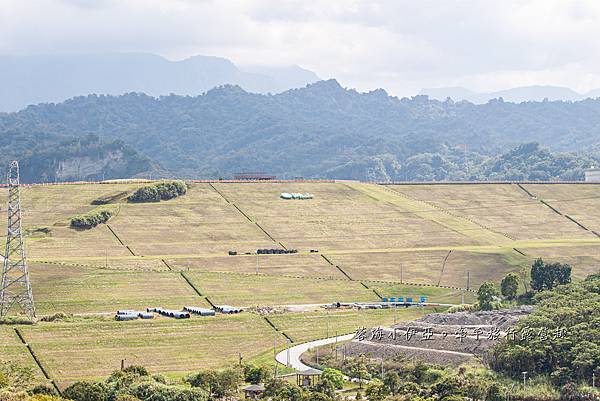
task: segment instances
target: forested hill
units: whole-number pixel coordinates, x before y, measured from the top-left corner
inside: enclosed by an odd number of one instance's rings
[[[16,138],[29,138],[33,135],[62,135],[74,138],[95,134],[103,141],[120,140],[129,147],[174,174],[184,177],[212,178],[227,177],[238,171],[264,171],[286,178],[294,176],[385,180],[502,179],[581,179],[583,169],[596,161],[600,140],[600,99],[590,99],[577,102],[529,102],[517,104],[494,100],[482,105],[460,102],[430,100],[426,96],[398,99],[381,90],[365,93],[344,89],[333,79],[275,95],[251,94],[236,86],[218,87],[200,96],[168,96],[157,98],[135,93],[118,96],[90,96],[74,98],[63,103],[31,106],[17,113],[0,114],[0,135],[10,135]]]

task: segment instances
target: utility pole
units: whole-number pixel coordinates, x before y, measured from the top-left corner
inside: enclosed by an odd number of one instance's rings
[[[524,390],[526,386],[527,374],[529,372],[525,371],[523,373],[522,371],[523,379],[523,388]]]
[[[17,161],[12,161],[7,175],[8,193],[8,215],[7,236],[0,290],[0,317],[6,317],[14,305],[18,305],[32,322],[36,316],[28,269],[24,242],[22,232],[22,221],[20,201],[20,188],[19,165]]]
[[[594,388],[596,387],[595,382],[595,372],[593,372],[592,375],[592,387]]]
[[[470,271],[467,271],[467,290],[470,290]]]
[[[400,263],[400,283],[403,284],[403,265],[404,264]]]

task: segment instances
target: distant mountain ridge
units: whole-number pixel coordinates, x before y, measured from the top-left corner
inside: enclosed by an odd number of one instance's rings
[[[235,84],[251,92],[262,93],[278,93],[293,88],[300,87],[319,80],[318,76],[312,72],[297,66],[281,67],[264,67],[258,66],[245,69],[238,67],[228,59],[209,56],[195,56],[179,61],[170,61],[157,55],[141,53],[109,53],[107,54],[33,56],[0,56],[0,111],[16,111],[32,104],[63,101],[73,97],[91,94],[104,94],[119,95],[131,92],[140,92],[155,96],[174,94],[195,96],[222,84]]]
[[[101,144],[91,146],[88,154],[114,141],[120,141],[132,151],[128,170],[121,173],[125,177],[159,169],[182,178],[226,178],[238,171],[264,171],[285,179],[293,177],[374,180],[473,180],[514,177],[573,180],[582,178],[584,169],[600,161],[600,99],[571,102],[529,102],[517,104],[496,100],[480,105],[467,102],[436,101],[425,96],[398,99],[381,89],[365,93],[343,88],[336,80],[326,80],[273,95],[250,93],[237,86],[223,85],[196,97],[171,95],[156,98],[139,93],[111,96],[88,95],[71,99],[62,103],[31,106],[17,113],[0,113],[0,137],[10,141],[5,149],[17,157],[19,148],[26,156],[30,150],[26,143],[38,143],[45,138],[65,136],[75,143],[66,149],[77,148],[77,139],[95,135]],[[107,165],[82,159],[80,164],[96,168],[88,176],[105,170]],[[64,160],[79,153],[61,151],[54,159],[63,161],[61,165],[74,166]],[[102,160],[112,160],[111,152],[103,151]],[[54,148],[49,139],[43,147]],[[539,144],[518,148],[525,143]],[[40,151],[37,157],[44,158],[44,152]],[[83,174],[71,168],[76,176]]]
[[[593,90],[584,94],[581,94],[569,88],[556,86],[549,86],[536,85],[532,86],[518,87],[499,91],[484,93],[474,92],[462,87],[428,88],[421,90],[420,95],[426,95],[433,99],[444,101],[449,98],[455,101],[460,101],[465,100],[477,104],[483,104],[493,99],[497,99],[501,98],[507,102],[519,103],[529,101],[542,101],[546,100],[553,101],[577,101],[589,98],[595,98],[600,97],[600,89]]]

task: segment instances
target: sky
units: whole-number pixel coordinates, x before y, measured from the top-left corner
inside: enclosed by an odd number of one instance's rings
[[[299,65],[315,72],[322,78],[336,78],[342,85],[363,91],[380,88],[399,96],[414,95],[423,88],[461,86],[476,91],[491,91],[526,85],[549,85],[566,86],[583,93],[600,87],[600,1],[538,0],[440,0],[436,1],[420,0],[212,0],[0,0],[0,55],[21,55],[123,52],[148,52],[176,60],[200,54],[225,57],[240,65]]]

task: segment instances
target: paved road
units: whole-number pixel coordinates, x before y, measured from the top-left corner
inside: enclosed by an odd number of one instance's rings
[[[301,362],[300,358],[302,354],[312,348],[335,343],[337,338],[337,342],[346,341],[353,339],[355,334],[351,334],[323,339],[300,344],[291,347],[278,353],[275,358],[277,362],[297,370],[303,371],[304,370],[311,369],[311,367],[306,365]]]

